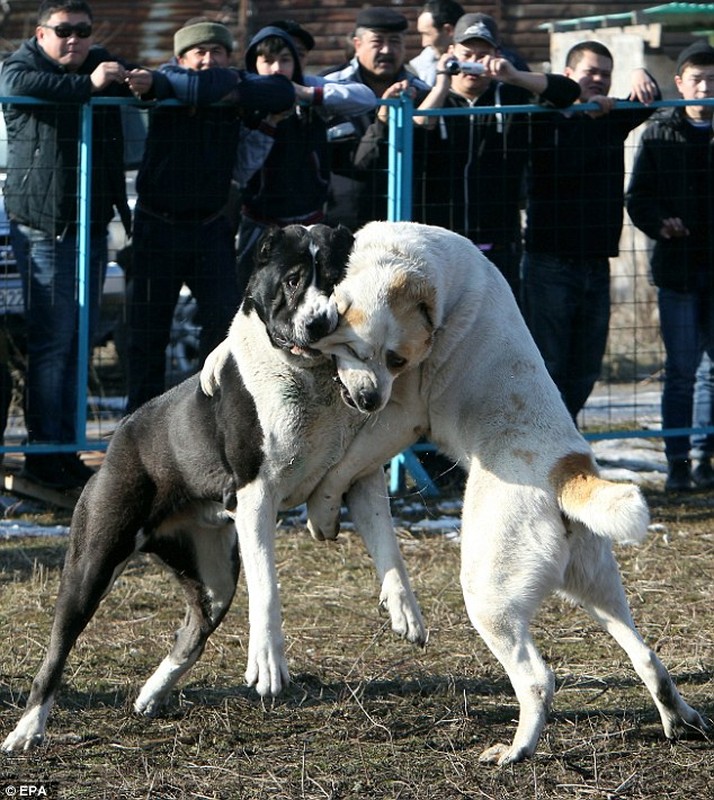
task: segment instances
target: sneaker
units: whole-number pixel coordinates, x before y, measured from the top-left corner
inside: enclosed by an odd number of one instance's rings
[[[693,470],[692,473],[692,479],[695,485],[701,489],[709,489],[714,488],[714,469],[709,458],[701,460]]]
[[[25,459],[25,463],[19,474],[20,477],[44,487],[58,491],[81,488],[86,481],[70,474],[65,468],[63,461],[58,454],[28,454]]]
[[[668,472],[665,484],[665,490],[669,492],[682,492],[693,490],[692,476],[690,470],[690,464],[689,460],[677,460],[669,462],[668,467]]]

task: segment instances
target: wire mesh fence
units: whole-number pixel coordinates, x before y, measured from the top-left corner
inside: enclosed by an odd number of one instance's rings
[[[328,222],[357,225],[371,218],[408,219],[442,225],[470,237],[517,284],[528,221],[527,209],[533,161],[541,158],[536,145],[539,126],[551,124],[540,108],[496,106],[430,112],[431,124],[413,125],[414,110],[408,107],[399,125],[391,125],[387,139],[364,157],[358,174],[340,169],[336,155],[330,197],[325,211]],[[591,438],[661,436],[671,433],[661,430],[660,401],[664,355],[660,333],[656,291],[650,280],[651,242],[631,224],[621,204],[610,211],[623,217],[618,255],[610,258],[611,314],[607,347],[598,381],[577,421],[585,434]],[[127,249],[130,242],[117,215],[108,226],[108,265],[102,293],[102,314],[91,341],[84,342],[87,364],[80,357],[77,418],[82,420],[82,434],[72,449],[103,449],[126,404],[127,337],[126,302],[127,278],[131,263]],[[28,450],[23,410],[26,367],[26,339],[23,292],[10,237],[10,222],[3,206],[0,215],[0,403],[7,411],[2,452]],[[165,361],[167,387],[192,373],[198,366],[199,322],[189,286],[178,295]],[[124,160],[127,193],[132,210],[136,201],[135,180],[146,136],[147,112],[129,101],[104,101],[73,109],[79,115],[96,115],[107,103],[122,105],[125,146]],[[588,151],[582,153],[580,173],[561,174],[551,189],[555,201],[575,183],[591,181],[592,169],[607,170],[608,164],[591,164]],[[556,228],[570,232],[583,226],[599,245],[599,231],[592,218],[578,219],[579,208],[563,215],[563,203],[553,204]],[[627,137],[622,152],[625,190],[642,129],[638,127]],[[473,151],[472,129],[487,126],[490,134],[479,139],[482,148],[490,147],[488,135],[498,139],[493,160]],[[331,152],[357,147],[344,125],[331,141]],[[77,176],[77,209],[92,209],[85,185]],[[0,168],[5,182],[7,134],[0,130]],[[77,300],[82,289],[82,252],[77,263]],[[80,124],[74,146],[81,148],[85,137]],[[191,159],[192,142],[185,142],[186,159]],[[678,101],[661,101],[661,109],[676,105]],[[701,373],[709,376],[709,363],[704,361]],[[698,426],[690,431],[702,433],[710,426]],[[81,224],[70,235],[82,236]],[[86,309],[78,302],[80,318]],[[360,208],[354,192],[361,193]],[[0,98],[5,106],[12,98]]]

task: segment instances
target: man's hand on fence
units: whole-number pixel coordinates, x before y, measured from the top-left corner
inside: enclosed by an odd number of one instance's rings
[[[153,74],[150,70],[144,69],[134,69],[125,74],[125,81],[132,93],[138,98],[140,98],[151,90],[153,83]]]

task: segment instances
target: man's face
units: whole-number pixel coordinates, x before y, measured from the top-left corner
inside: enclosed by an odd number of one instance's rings
[[[280,74],[291,80],[293,77],[295,66],[295,61],[292,54],[286,46],[278,54],[258,55],[256,59],[256,72],[260,75],[266,76]]]
[[[439,55],[446,51],[451,42],[451,26],[446,25],[440,29],[435,26],[432,14],[429,12],[424,12],[418,16],[417,25],[417,29],[421,37],[421,43],[423,48],[430,47]]]
[[[680,75],[675,76],[675,84],[683,100],[694,100],[714,97],[714,65],[686,65]],[[685,106],[685,113],[692,118],[702,120],[712,119],[714,109],[710,106]]]
[[[495,56],[497,51],[495,47],[482,39],[470,39],[465,42],[453,45],[451,50],[456,59],[460,62],[477,62],[487,56]],[[491,79],[489,75],[471,75],[460,73],[453,76],[451,82],[451,88],[455,92],[466,97],[474,98],[480,96],[489,86]]]
[[[229,54],[224,46],[216,43],[205,43],[196,46],[184,52],[178,59],[179,65],[187,69],[200,70],[209,69],[215,67],[227,67],[229,64]]]
[[[402,33],[366,29],[358,36],[354,37],[353,42],[355,49],[355,54],[360,64],[365,71],[372,74],[379,80],[395,79],[403,65],[405,54],[404,37]]]
[[[91,34],[91,20],[87,14],[76,12],[56,11],[42,24],[37,26],[36,31],[37,41],[48,57],[71,72],[79,69],[86,59],[93,41]],[[79,32],[83,33],[89,30],[90,36],[80,37],[77,32],[79,25]],[[63,34],[66,30],[70,35],[64,38],[58,35],[58,31]]]
[[[612,81],[612,59],[589,51],[584,51],[580,60],[575,67],[565,67],[565,75],[578,83],[581,88],[580,100],[587,103],[593,96],[607,96],[610,90]]]

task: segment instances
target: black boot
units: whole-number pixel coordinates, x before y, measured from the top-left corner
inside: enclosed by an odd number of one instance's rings
[[[692,476],[690,469],[690,461],[686,459],[669,461],[667,478],[665,484],[665,490],[669,492],[684,492],[693,490]]]

